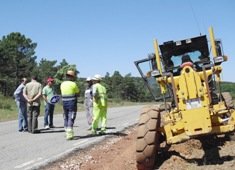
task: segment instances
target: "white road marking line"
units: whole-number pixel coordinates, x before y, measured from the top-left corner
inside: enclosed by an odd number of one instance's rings
[[[14,168],[17,169],[22,168],[29,165],[41,160],[43,159],[40,157],[39,158],[26,162],[20,165],[15,166]]]
[[[78,142],[73,144],[73,146],[81,145],[82,144],[87,142],[88,140],[89,139],[84,139]]]

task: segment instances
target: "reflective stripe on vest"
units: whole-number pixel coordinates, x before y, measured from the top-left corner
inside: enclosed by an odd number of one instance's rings
[[[76,95],[63,95],[62,97],[62,101],[67,101],[76,100]]]

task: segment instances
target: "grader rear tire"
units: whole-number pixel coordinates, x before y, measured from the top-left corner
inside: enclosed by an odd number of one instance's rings
[[[230,109],[234,108],[234,106],[231,94],[228,92],[222,92],[222,96],[228,109]]]
[[[159,134],[158,129],[160,126],[160,111],[158,107],[153,107],[149,108],[145,108],[143,112],[141,113],[138,126],[137,139],[136,145],[136,149],[137,169],[140,170],[152,170],[154,166],[157,153],[160,147],[159,140]]]

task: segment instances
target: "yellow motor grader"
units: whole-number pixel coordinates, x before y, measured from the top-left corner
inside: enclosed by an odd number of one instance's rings
[[[210,43],[207,40],[206,34],[178,41],[168,41],[158,46],[157,40],[154,40],[154,45],[155,53],[144,59],[134,62],[152,95],[156,101],[163,101],[161,105],[156,105],[144,108],[140,115],[137,136],[136,147],[137,169],[153,169],[158,160],[160,145],[163,141],[168,145],[182,142],[192,138],[196,138],[205,135],[228,134],[234,132],[235,126],[235,111],[231,95],[227,92],[221,92],[220,84],[222,69],[221,63],[228,60],[223,53],[221,40],[215,39],[212,26],[209,30]],[[212,57],[210,57],[210,51],[212,51]]]

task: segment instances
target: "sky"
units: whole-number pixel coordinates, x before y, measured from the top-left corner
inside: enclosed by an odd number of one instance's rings
[[[223,68],[222,80],[235,82],[235,44],[235,0],[133,0],[0,0],[1,4],[0,9],[0,37],[5,36],[13,32],[19,32],[37,44],[36,53],[38,63],[43,58],[49,60],[57,60],[58,65],[64,58],[70,64],[76,64],[77,68],[80,72],[79,77],[83,77],[92,76],[98,74],[105,76],[107,72],[111,75],[117,70],[124,76],[130,73],[133,76],[140,76],[133,62],[145,58],[150,54],[154,52],[153,40],[157,39],[159,44],[171,40],[180,40],[201,35],[207,35],[209,41],[208,27],[213,26],[215,37],[222,40],[224,53],[228,56],[228,61],[222,64]]]

